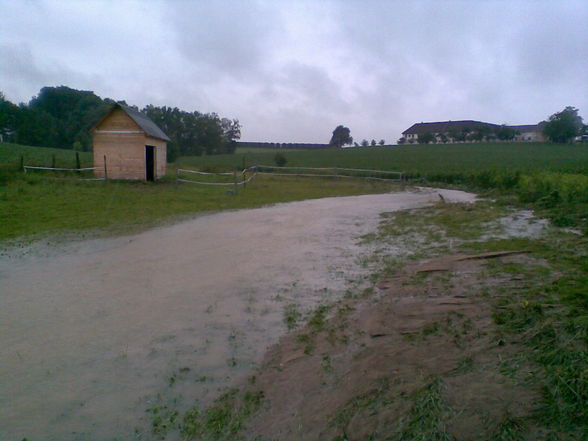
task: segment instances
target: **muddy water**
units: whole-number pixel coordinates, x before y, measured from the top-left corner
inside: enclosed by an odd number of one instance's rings
[[[283,319],[285,305],[294,303],[303,311],[309,311],[319,303],[340,298],[362,271],[357,262],[358,236],[375,230],[381,212],[423,206],[439,199],[436,191],[425,189],[413,192],[325,199],[283,204],[261,209],[219,213],[132,236],[102,240],[77,241],[56,249],[38,249],[32,254],[5,253],[0,259],[0,439],[87,440],[130,439],[149,427],[145,409],[167,405],[183,408],[196,402],[207,403],[234,379],[253,371],[267,347],[286,331]],[[460,192],[442,191],[446,200],[471,200],[473,196]]]

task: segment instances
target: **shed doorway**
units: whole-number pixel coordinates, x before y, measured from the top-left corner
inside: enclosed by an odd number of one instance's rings
[[[146,145],[146,159],[145,157],[146,171],[145,175],[147,181],[154,181],[155,177],[155,147],[153,146]]]

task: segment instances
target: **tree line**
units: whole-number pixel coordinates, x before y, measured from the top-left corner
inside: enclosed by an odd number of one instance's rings
[[[124,101],[115,101],[109,98],[102,99],[90,91],[82,91],[63,86],[42,88],[37,96],[33,97],[28,104],[22,103],[17,105],[7,100],[0,91],[0,140],[28,145],[90,151],[92,147],[90,130],[110,109],[115,104],[129,105]],[[168,158],[171,162],[179,155],[192,155],[233,153],[240,135],[241,126],[237,119],[222,118],[215,113],[188,112],[174,107],[148,105],[142,109],[134,108],[146,114],[166,133],[171,140],[168,144]]]

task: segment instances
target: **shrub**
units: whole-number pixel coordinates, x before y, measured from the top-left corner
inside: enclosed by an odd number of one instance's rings
[[[287,163],[287,158],[281,153],[276,153],[276,155],[274,156],[274,160],[275,164],[279,167],[282,167],[286,165]]]

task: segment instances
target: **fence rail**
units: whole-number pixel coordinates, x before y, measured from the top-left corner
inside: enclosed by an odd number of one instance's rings
[[[353,178],[381,181],[395,182],[404,180],[404,172],[369,169],[362,169],[335,167],[285,167],[261,165],[257,165],[245,169],[240,172],[240,178],[236,171],[231,173],[207,172],[186,169],[176,168],[176,182],[213,186],[235,186],[244,185],[251,181],[258,174],[278,176],[303,177]],[[202,176],[224,176],[233,178],[233,182],[219,182],[201,181],[183,178],[182,174],[190,174]],[[304,173],[308,171],[328,172],[332,173]],[[380,176],[363,176],[368,174]],[[288,170],[294,171],[291,173],[285,172]],[[384,175],[392,176],[394,177],[383,177]],[[252,173],[248,178],[247,173]],[[358,176],[357,172],[363,174]]]
[[[185,169],[176,168],[176,181],[178,182],[214,186],[235,186],[245,185],[251,181],[257,174],[257,170],[254,166],[241,171],[241,180],[238,180],[238,176],[236,172],[232,173],[214,173]],[[221,176],[233,177],[233,182],[209,182],[184,179],[179,176],[183,173],[196,174],[196,175]],[[252,172],[251,176],[247,177],[247,172]]]
[[[290,176],[313,177],[325,177],[348,178],[359,178],[372,180],[391,181],[400,181],[404,180],[404,172],[400,171],[392,171],[369,169],[362,169],[335,167],[296,167],[259,165],[258,168],[260,174],[270,174],[278,176]],[[330,174],[318,173],[286,173],[287,170],[298,171],[296,170],[307,171],[330,171]],[[373,176],[364,176],[350,173],[344,174],[346,172],[368,174],[391,175],[395,178],[388,178]],[[273,170],[271,169],[280,170],[277,172],[273,172],[261,171],[264,170]]]
[[[55,172],[86,172],[101,169],[105,169],[105,176],[97,178],[83,178],[79,177],[75,178],[53,178],[56,179],[73,179],[85,181],[100,181],[107,180],[105,167],[96,167],[74,168],[45,167],[39,166],[31,166],[23,165],[23,169],[25,174],[26,174],[28,170],[37,170]]]
[[[99,169],[102,169],[102,167],[98,167],[76,168],[64,168],[50,167],[28,166],[23,166],[25,172],[25,174],[27,170],[37,170],[58,171],[71,171],[75,172],[88,171]]]

